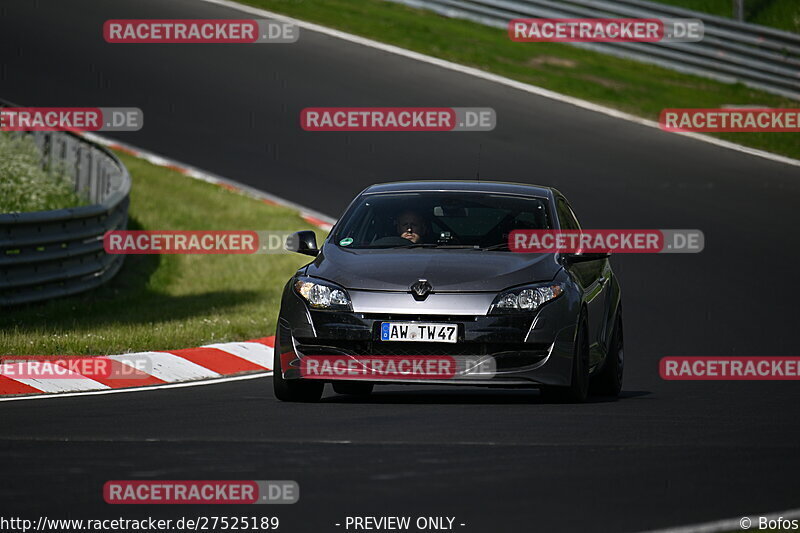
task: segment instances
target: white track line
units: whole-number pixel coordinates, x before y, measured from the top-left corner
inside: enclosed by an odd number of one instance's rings
[[[222,383],[253,379],[268,377],[273,376],[272,372],[259,373],[194,381],[190,382],[172,383],[139,387],[81,392],[73,393],[49,394],[40,394],[25,396],[0,397],[0,402],[27,400],[38,400],[107,394],[124,393],[128,393],[166,389],[198,386],[211,385]]]
[[[739,517],[726,519],[710,522],[664,529],[650,531],[645,533],[718,533],[736,531],[745,531],[750,530],[759,531],[758,521],[760,517],[766,518],[768,520],[775,520],[779,518],[790,519],[795,519],[800,518],[800,509],[793,509],[791,510],[761,515],[753,514],[743,515]],[[750,522],[747,528],[743,527],[743,520],[747,518]]]
[[[289,22],[302,28],[308,30],[433,65],[510,87],[533,94],[620,119],[661,130],[657,122],[577,98],[565,95],[539,87],[487,72],[373,40],[269,11],[241,4],[228,0],[198,0],[258,16]],[[799,160],[744,146],[705,135],[691,132],[669,132],[676,135],[681,135],[728,149],[786,164],[800,166]]]
[[[115,355],[107,357],[140,370],[165,382],[173,382],[221,377],[218,373],[185,359],[167,352],[142,352],[120,355]]]

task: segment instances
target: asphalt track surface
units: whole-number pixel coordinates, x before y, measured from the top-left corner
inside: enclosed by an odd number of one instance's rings
[[[799,169],[638,125],[306,30],[292,45],[108,45],[102,39],[100,25],[108,18],[247,18],[230,9],[189,0],[63,1],[2,1],[0,11],[0,96],[27,106],[137,106],[145,111],[145,128],[115,138],[262,189],[337,217],[355,193],[371,183],[413,177],[480,177],[554,185],[569,196],[584,227],[698,228],[706,232],[706,250],[700,254],[615,257],[614,264],[623,286],[627,361],[625,390],[620,399],[574,406],[542,404],[536,392],[465,389],[380,388],[368,401],[327,395],[319,405],[280,404],[272,397],[270,378],[170,390],[3,403],[0,407],[3,515],[101,516],[277,514],[283,531],[336,531],[346,515],[451,515],[469,531],[634,531],[798,507],[800,412],[796,382],[665,382],[658,377],[658,360],[665,355],[796,355]],[[102,502],[101,486],[108,479],[295,479],[301,486],[301,500],[296,505],[217,508],[108,506]],[[306,133],[299,128],[298,113],[307,106],[489,106],[497,110],[498,128],[488,133]]]

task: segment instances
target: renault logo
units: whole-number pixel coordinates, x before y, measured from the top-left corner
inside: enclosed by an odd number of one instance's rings
[[[433,288],[431,284],[425,279],[420,279],[416,282],[410,286],[415,300],[425,300]]]

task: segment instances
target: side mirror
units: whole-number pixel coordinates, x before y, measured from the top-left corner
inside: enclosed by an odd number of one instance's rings
[[[609,258],[611,254],[609,253],[562,253],[561,256],[566,263],[571,264],[583,262],[599,260]]]
[[[305,230],[294,233],[287,239],[286,246],[287,250],[311,256],[317,256],[320,252],[317,246],[315,233],[309,230]]]

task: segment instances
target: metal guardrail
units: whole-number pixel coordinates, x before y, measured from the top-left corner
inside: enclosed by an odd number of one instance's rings
[[[615,17],[638,18],[695,18],[704,21],[705,35],[702,41],[695,43],[569,43],[577,46],[616,56],[653,64],[673,70],[705,77],[728,83],[740,82],[748,86],[791,98],[800,100],[800,35],[703,13],[642,0],[388,0],[414,7],[430,10],[448,17],[465,19],[494,27],[506,29],[510,20],[516,18],[598,18]]]
[[[33,302],[78,293],[97,287],[112,278],[121,268],[125,255],[108,255],[103,248],[103,236],[106,231],[127,228],[127,222],[131,179],[127,169],[111,151],[76,134],[65,132],[32,132],[25,135],[32,135],[42,153],[44,166],[60,165],[71,179],[78,193],[87,196],[93,204],[75,208],[23,213],[0,214],[0,306]]]

